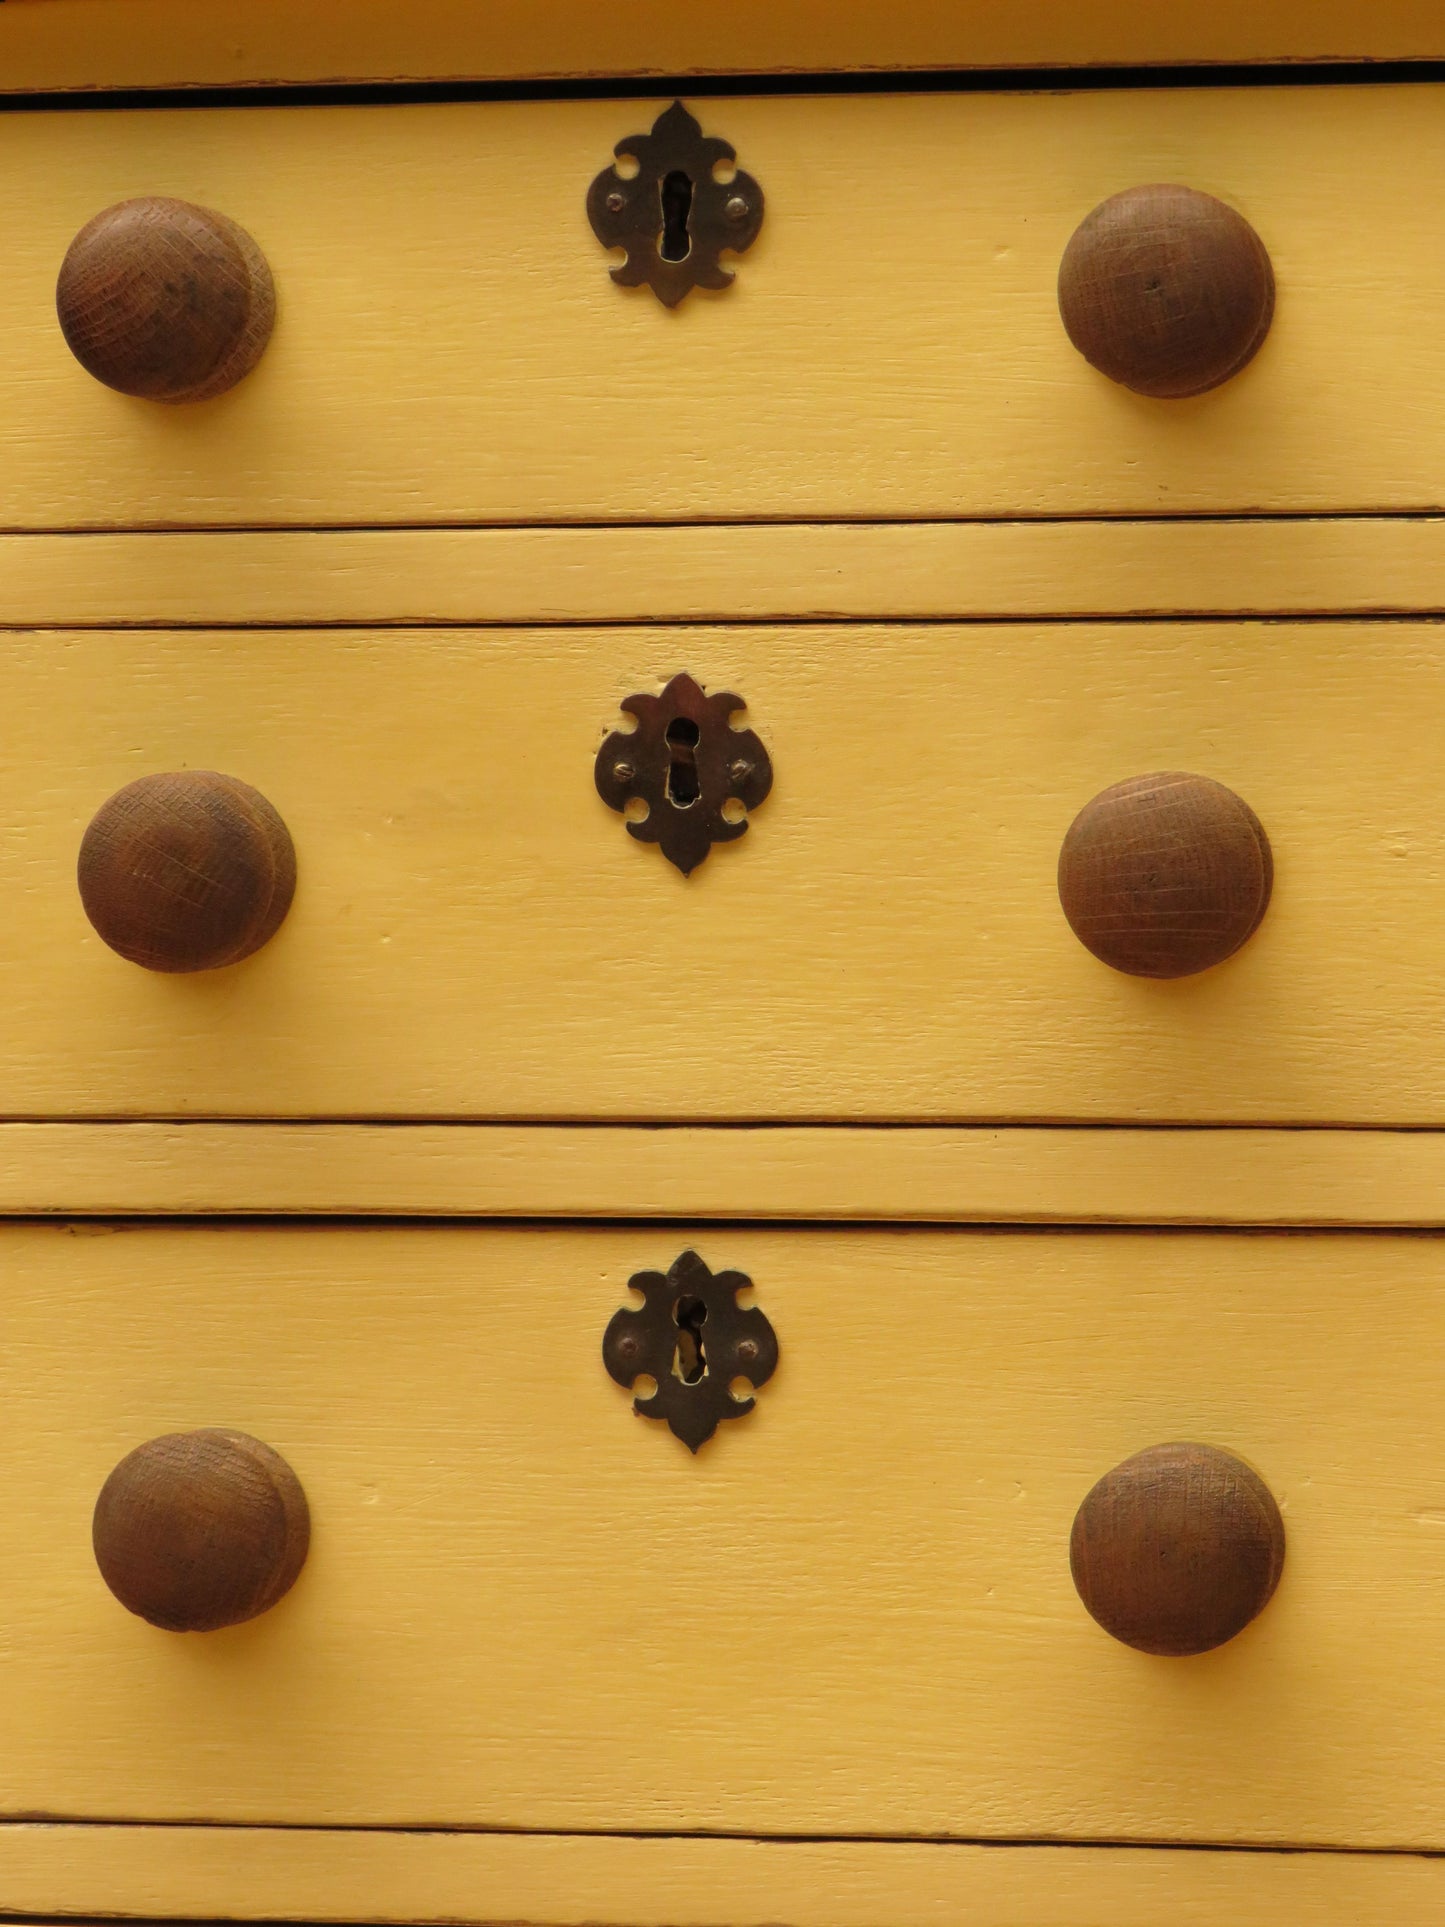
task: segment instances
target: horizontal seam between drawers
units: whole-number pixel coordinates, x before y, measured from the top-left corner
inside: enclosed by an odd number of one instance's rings
[[[974,1119],[834,1117],[688,1118],[518,1118],[419,1114],[402,1116],[310,1113],[290,1116],[242,1116],[196,1112],[179,1116],[168,1114],[61,1115],[46,1113],[0,1115],[0,1145],[7,1125],[122,1131],[138,1126],[180,1130],[209,1127],[262,1132],[293,1131],[300,1133],[319,1127],[404,1133],[437,1129],[479,1133],[494,1129],[562,1138],[577,1132],[720,1133],[819,1131],[845,1133],[905,1131],[946,1136],[963,1132],[1046,1134],[1061,1131],[1105,1134],[1185,1132],[1298,1134],[1313,1133],[1374,1138],[1445,1136],[1445,1126],[1340,1121],[1319,1123],[1193,1122],[1186,1120],[1085,1120],[1023,1119],[1012,1123]]]
[[[255,1834],[383,1835],[428,1838],[460,1835],[549,1840],[715,1841],[786,1846],[927,1846],[1014,1851],[1099,1849],[1123,1852],[1222,1853],[1289,1856],[1323,1854],[1420,1859],[1445,1859],[1445,1848],[1374,1846],[1332,1842],[1278,1843],[1131,1838],[1126,1836],[1058,1835],[981,1836],[931,1833],[881,1833],[606,1827],[560,1828],[495,1825],[332,1822],[250,1822],[231,1820],[81,1819],[37,1813],[0,1819],[0,1841],[7,1830],[43,1826],[79,1831],[225,1832]],[[0,1918],[24,1920],[27,1916],[0,1911]]]
[[[1315,1133],[1335,1138],[1361,1136],[1377,1141],[1392,1137],[1427,1138],[1445,1136],[1445,1125],[1337,1120],[1310,1121],[1150,1119],[995,1118],[975,1115],[928,1117],[847,1115],[691,1116],[517,1116],[489,1113],[463,1115],[421,1112],[403,1115],[309,1112],[286,1115],[158,1112],[66,1114],[53,1112],[0,1113],[0,1145],[8,1126],[87,1130],[145,1127],[181,1131],[194,1127],[258,1132],[304,1131],[319,1128],[405,1133],[441,1129],[463,1133],[516,1132],[559,1141],[577,1132],[693,1133],[800,1132],[876,1133],[886,1132],[1003,1134],[1073,1132],[1104,1134],[1210,1132],[1223,1136],[1265,1133],[1275,1136]]]
[[[1305,510],[1229,508],[1150,513],[1102,510],[976,513],[955,515],[818,512],[774,513],[743,517],[699,513],[662,517],[621,516],[608,519],[557,516],[512,520],[445,519],[380,521],[345,520],[270,522],[81,523],[44,525],[0,524],[0,537],[15,538],[242,536],[271,535],[295,537],[357,534],[602,532],[677,530],[827,529],[844,530],[984,527],[992,529],[1095,525],[1144,529],[1183,525],[1379,523],[1386,524],[1445,523],[1445,506],[1433,504],[1410,508],[1338,506]]]
[[[892,68],[848,70],[748,70],[671,75],[644,72],[495,80],[377,81],[182,87],[29,91],[0,94],[0,112],[111,111],[168,108],[373,106],[652,98],[666,95],[729,96],[797,96],[897,93],[1091,92],[1284,86],[1392,86],[1445,81],[1445,61],[1439,58],[1306,60],[1279,59],[1240,63],[1021,65],[968,68]]]
[[[515,617],[399,617],[226,621],[197,618],[146,620],[118,618],[0,623],[0,634],[23,636],[95,632],[175,634],[370,633],[381,631],[673,631],[753,629],[888,629],[1029,627],[1034,629],[1089,625],[1169,627],[1175,625],[1259,626],[1348,625],[1419,625],[1445,622],[1445,604],[1385,610],[1293,611],[1211,610],[1119,611],[1103,606],[1063,614],[911,615],[704,616],[519,618]]]
[[[1201,1236],[1284,1240],[1370,1237],[1389,1241],[1445,1239],[1445,1224],[1328,1222],[1266,1223],[1217,1219],[1081,1219],[896,1217],[745,1216],[705,1210],[682,1214],[600,1216],[594,1212],[513,1215],[498,1211],[453,1211],[389,1209],[370,1214],[311,1205],[286,1210],[233,1208],[128,1211],[118,1206],[0,1212],[0,1227],[63,1229],[69,1224],[119,1231],[173,1230],[220,1231],[287,1230],[324,1237],[349,1230],[368,1233],[392,1230],[492,1230],[542,1235],[685,1232],[701,1228],[727,1233],[820,1237],[938,1235],[1047,1238],[1126,1237],[1148,1241]]]

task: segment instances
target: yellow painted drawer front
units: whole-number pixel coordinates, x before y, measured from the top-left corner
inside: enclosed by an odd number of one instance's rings
[[[594,1118],[1070,1119],[1437,1124],[1445,1119],[1445,819],[1436,735],[1445,687],[1445,642],[1437,625],[1361,622],[283,633],[12,635],[0,639],[0,764],[7,801],[0,878],[8,913],[0,951],[0,1101],[9,1115],[367,1115]],[[269,796],[295,837],[300,880],[292,913],[270,945],[239,966],[189,977],[154,974],[119,959],[89,929],[75,887],[76,852],[91,812],[130,778],[184,767],[225,771]],[[1116,974],[1085,951],[1062,918],[1055,881],[1059,845],[1076,811],[1106,784],[1158,768],[1195,769],[1236,789],[1260,815],[1274,846],[1276,890],[1260,930],[1233,960],[1196,978],[1164,983]],[[624,698],[686,668],[710,689],[742,692],[777,779],[746,835],[685,879],[597,798],[592,761]]]
[[[911,0],[883,12],[870,0],[844,0],[826,9],[739,0],[726,11],[678,9],[667,0],[636,0],[609,17],[587,0],[489,0],[485,34],[478,34],[474,0],[414,0],[403,15],[390,0],[349,0],[344,13],[321,8],[298,11],[289,0],[230,0],[224,9],[196,8],[190,0],[128,0],[127,18],[118,20],[112,0],[51,0],[0,16],[0,63],[8,89],[34,90],[454,79],[529,79],[538,76],[781,72],[1183,62],[1438,58],[1445,54],[1445,30],[1432,0],[1306,0],[1219,0],[1207,10],[1160,9],[1149,0],[1036,0],[1026,9],[960,9],[950,0]]]
[[[666,312],[649,292],[617,289],[584,214],[585,191],[620,139],[647,128],[664,100],[7,115],[0,123],[0,212],[8,242],[0,306],[0,418],[7,430],[0,527],[611,519],[1427,508],[1445,502],[1445,451],[1428,426],[1445,408],[1445,124],[1436,87],[1402,86],[697,100],[706,131],[730,141],[767,196],[767,221],[730,291]],[[1254,224],[1273,258],[1280,293],[1273,332],[1254,364],[1222,390],[1187,403],[1148,402],[1108,383],[1071,349],[1056,311],[1055,276],[1069,234],[1098,201],[1133,184],[1181,181],[1231,202]],[[54,320],[55,273],[75,231],[105,205],[136,194],[169,194],[219,208],[253,233],[273,266],[281,305],[276,335],[258,371],[233,393],[188,410],[136,402],[101,388],[70,357]]]
[[[1444,1703],[1445,1477],[1437,1343],[1445,1244],[1409,1236],[670,1229],[11,1227],[0,1232],[5,1293],[4,1410],[2,1810],[56,1817],[411,1825],[1445,1846],[1440,1729]],[[1226,1446],[1257,1467],[1284,1509],[1289,1553],[1276,1599],[1236,1641],[1199,1660],[1152,1660],[1112,1642],[1083,1612],[1068,1577],[1069,1522],[1096,1476],[1136,1448],[1186,1436]],[[248,1430],[281,1451],[305,1485],[314,1521],[311,1559],[292,1593],[264,1618],[218,1635],[167,1635],[126,1614],[104,1589],[90,1557],[89,1510],[110,1466],[149,1435],[207,1424]],[[692,1457],[662,1426],[636,1418],[600,1363],[600,1337],[634,1270],[667,1265],[690,1242],[714,1266],[745,1270],[779,1336],[783,1361],[756,1406]]]

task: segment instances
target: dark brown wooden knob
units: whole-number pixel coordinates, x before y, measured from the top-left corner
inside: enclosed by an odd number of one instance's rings
[[[1269,255],[1253,227],[1233,209],[1209,195],[1176,184],[1134,187],[1103,202],[1078,227],[1064,251],[1057,284],[1060,312],[1069,338],[1082,355],[1105,375],[1139,393],[1156,398],[1182,398],[1205,392],[1228,380],[1252,359],[1268,333],[1274,311],[1275,283]]]
[[[127,1609],[166,1631],[209,1631],[255,1618],[275,1605],[295,1583],[307,1556],[310,1528],[307,1501],[293,1470],[272,1448],[244,1433],[208,1429],[157,1437],[135,1449],[109,1475],[98,1498],[93,1519],[93,1548],[104,1582]]]
[[[77,234],[64,259],[57,284],[57,310],[64,337],[78,360],[96,379],[126,394],[172,403],[206,400],[234,386],[256,365],[269,340],[275,317],[274,285],[266,259],[251,236],[227,216],[177,199],[147,197],[121,202],[99,213]]]
[[[1058,864],[1058,890],[1065,916],[1077,937],[1096,957],[1120,972],[1154,978],[1178,978],[1202,971],[1233,955],[1257,928],[1268,906],[1273,882],[1272,856],[1267,836],[1255,813],[1230,789],[1206,777],[1179,772],[1163,772],[1130,779],[1103,791],[1084,806],[1065,836]]]
[[[1285,1555],[1285,1527],[1273,1495],[1250,1467],[1226,1451],[1193,1442],[1154,1446],[1122,1462],[1100,1479],[1081,1504],[1071,1529],[1070,1560],[1075,1587],[1092,1617],[1119,1641],[1149,1654],[1179,1656],[1206,1652],[1230,1640],[1265,1608],[1277,1587]]]
[[[85,912],[101,938],[124,958],[155,971],[188,972],[216,968],[239,961],[265,944],[283,922],[295,891],[295,850],[284,822],[264,796],[240,780],[204,770],[144,776],[119,790],[99,810],[84,833],[78,863],[78,882]]]

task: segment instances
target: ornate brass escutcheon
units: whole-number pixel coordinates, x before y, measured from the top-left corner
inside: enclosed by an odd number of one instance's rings
[[[645,819],[627,822],[630,834],[641,841],[658,843],[665,857],[686,875],[704,861],[713,843],[735,840],[748,829],[745,811],[763,803],[772,786],[772,766],[767,752],[753,731],[732,728],[730,717],[745,706],[742,698],[728,691],[709,695],[684,672],[673,677],[659,695],[636,694],[622,701],[620,708],[638,719],[635,731],[610,733],[598,753],[594,773],[597,791],[608,806],[621,813],[634,798],[648,805]]]
[[[649,1396],[634,1397],[634,1411],[645,1417],[665,1420],[672,1431],[694,1454],[712,1436],[720,1422],[751,1412],[755,1399],[734,1397],[731,1381],[741,1377],[757,1389],[775,1372],[779,1357],[777,1338],[767,1317],[755,1307],[739,1308],[736,1296],[752,1284],[747,1275],[731,1269],[714,1275],[696,1251],[686,1250],[666,1272],[642,1272],[631,1276],[628,1287],[644,1296],[643,1307],[616,1311],[603,1338],[603,1360],[612,1379],[630,1390],[641,1375],[651,1376],[657,1389]]]
[[[603,171],[590,186],[586,208],[593,230],[604,246],[625,248],[627,260],[611,270],[613,280],[622,286],[648,285],[666,307],[673,308],[694,288],[726,289],[736,276],[719,261],[724,250],[740,253],[753,244],[762,224],[764,201],[760,185],[741,170],[720,182],[716,169],[733,165],[736,150],[724,140],[704,136],[698,122],[678,100],[657,119],[650,134],[634,134],[616,144],[615,156],[637,162],[637,172],[629,177],[613,165]]]

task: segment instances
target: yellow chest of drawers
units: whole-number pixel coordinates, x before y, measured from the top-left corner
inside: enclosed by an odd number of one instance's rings
[[[955,8],[751,10],[731,19],[551,8],[353,10],[349,40],[255,0],[208,24],[159,0],[18,0],[2,17],[0,411],[0,883],[0,1275],[4,1276],[0,1915],[725,1927],[1434,1923],[1445,1905],[1439,1603],[1445,1588],[1445,1468],[1433,1344],[1445,1271],[1445,800],[1435,736],[1445,686],[1443,135],[1435,73],[984,78],[986,67],[1445,55],[1424,12],[1219,10],[1208,25],[1117,8],[962,23]],[[78,88],[276,86],[86,109]]]

